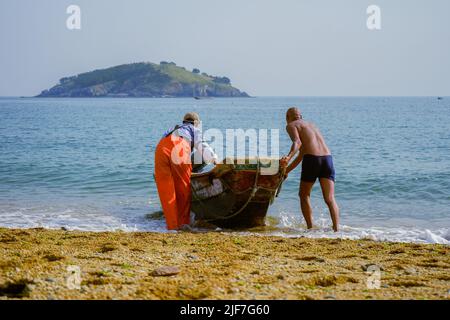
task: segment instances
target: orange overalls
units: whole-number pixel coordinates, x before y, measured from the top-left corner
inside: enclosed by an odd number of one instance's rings
[[[189,142],[183,138],[170,134],[159,142],[155,152],[155,178],[158,192],[167,226],[169,230],[179,229],[182,225],[190,223],[191,188],[190,183],[192,168],[190,157],[191,151],[191,147]]]

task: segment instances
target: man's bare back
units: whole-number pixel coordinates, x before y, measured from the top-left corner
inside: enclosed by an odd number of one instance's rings
[[[302,144],[302,154],[308,154],[318,156],[323,156],[330,155],[331,153],[322,135],[317,127],[312,123],[299,119],[292,122],[288,124],[286,129],[288,132],[296,130],[298,133],[300,140]]]

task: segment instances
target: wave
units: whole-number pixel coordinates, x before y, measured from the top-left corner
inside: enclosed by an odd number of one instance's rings
[[[74,208],[48,207],[31,207],[18,210],[0,210],[0,226],[10,228],[30,228],[41,227],[49,229],[57,229],[64,228],[68,230],[89,231],[99,232],[104,231],[117,231],[132,232],[136,231],[159,232],[167,232],[163,219],[149,219],[147,214],[122,215],[104,211],[99,211],[96,207]],[[316,238],[336,238],[356,240],[365,239],[380,241],[416,243],[432,243],[450,245],[450,228],[431,229],[418,227],[361,227],[341,225],[340,231],[335,233],[330,227],[328,219],[318,219],[315,228],[308,230],[304,225],[300,223],[299,218],[281,214],[279,218],[269,217],[268,222],[269,226],[244,232],[240,231],[235,233],[246,235],[265,235],[295,238],[301,237]],[[216,229],[215,231],[234,233],[233,231]]]
[[[380,226],[364,227],[344,225],[340,225],[340,232],[334,232],[329,225],[328,219],[322,218],[317,219],[314,229],[307,229],[299,220],[301,219],[297,216],[289,215],[281,213],[279,218],[272,219],[272,226],[278,229],[271,232],[274,235],[286,237],[332,238],[337,238],[354,240],[365,239],[379,241],[417,243],[432,243],[450,245],[450,228],[442,228],[432,229],[421,227],[409,227],[405,226],[389,227]]]
[[[419,243],[439,244],[450,245],[450,229],[445,228],[434,230],[415,228],[388,228],[382,227],[362,228],[347,226],[340,226],[340,231],[335,233],[331,228],[320,228],[308,230],[306,229],[285,231],[287,230],[273,232],[272,235],[287,237],[329,238],[337,238],[354,240],[369,239],[367,240],[394,242]]]

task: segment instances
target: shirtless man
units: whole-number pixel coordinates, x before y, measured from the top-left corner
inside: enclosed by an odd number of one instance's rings
[[[286,117],[287,124],[286,129],[293,143],[292,144],[289,154],[281,159],[281,164],[287,166],[286,175],[297,167],[299,163],[303,160],[300,188],[299,194],[300,198],[301,209],[308,228],[312,228],[312,210],[310,202],[310,194],[313,186],[317,178],[319,178],[320,183],[324,200],[328,207],[330,212],[333,225],[333,230],[337,232],[339,223],[339,209],[334,196],[334,188],[335,172],[331,153],[318,129],[314,124],[307,122],[302,119],[302,114],[298,108],[293,107],[287,110]],[[292,159],[298,152],[297,157],[289,164]]]

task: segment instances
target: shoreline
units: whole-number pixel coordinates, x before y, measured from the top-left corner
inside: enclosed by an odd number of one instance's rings
[[[286,238],[274,236],[248,236],[215,232],[203,233],[97,232],[53,230],[39,228],[31,229],[12,229],[0,228],[0,299],[241,299],[450,299],[450,247],[445,245],[383,242],[368,240],[321,239],[303,238]],[[367,278],[380,270],[380,289],[368,289]],[[74,267],[80,269],[80,288],[70,288],[70,275]]]
[[[280,226],[277,219],[269,216],[266,221],[266,226],[257,227],[245,229],[223,229],[208,225],[204,226],[200,225],[193,227],[192,233],[203,233],[207,232],[228,234],[238,236],[260,236],[290,238],[326,239],[331,240],[336,239],[362,241],[371,240],[377,242],[407,243],[414,244],[438,244],[450,246],[450,240],[448,240],[448,228],[419,228],[393,227],[375,226],[371,227],[340,225],[340,230],[334,233],[330,226],[322,225],[317,225],[312,229],[306,229],[305,225],[302,229]],[[80,228],[72,226],[50,225],[44,225],[10,226],[0,225],[0,229],[18,230],[41,229],[52,231],[60,231],[58,230],[77,232],[100,233],[107,232],[140,233],[173,233],[174,231],[167,231],[164,222],[161,226],[149,228],[124,225],[120,227],[102,228]],[[159,217],[156,220],[164,219]]]

